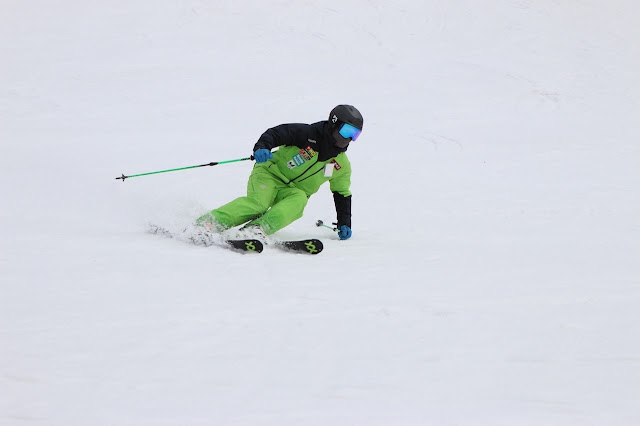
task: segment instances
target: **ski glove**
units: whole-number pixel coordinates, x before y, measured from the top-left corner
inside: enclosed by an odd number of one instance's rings
[[[267,161],[268,160],[273,158],[273,155],[270,150],[266,149],[259,149],[254,152],[254,158],[257,164],[258,163],[263,163]]]
[[[340,239],[341,240],[345,240],[349,239],[352,235],[352,231],[351,228],[345,225],[339,226],[338,235]]]

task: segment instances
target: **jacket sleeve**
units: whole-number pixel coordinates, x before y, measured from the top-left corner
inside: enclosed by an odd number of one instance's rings
[[[338,228],[343,225],[345,225],[351,228],[351,207],[352,195],[344,196],[337,192],[333,192],[333,196],[335,204],[337,216],[337,224]]]
[[[340,163],[341,167],[339,175],[330,180],[330,188],[332,192],[336,209],[338,227],[345,225],[351,228],[351,215],[352,195],[350,190],[351,182],[351,164],[348,158],[344,153],[335,159]]]
[[[266,130],[259,138],[253,149],[254,152],[259,149],[266,149],[271,150],[276,147],[285,145],[290,146],[299,146],[307,142],[308,129],[309,125],[295,123],[293,124],[282,124]]]

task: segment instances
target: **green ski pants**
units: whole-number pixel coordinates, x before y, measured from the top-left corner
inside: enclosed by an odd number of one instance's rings
[[[223,228],[228,229],[248,222],[260,225],[267,235],[272,234],[285,227],[301,217],[308,200],[306,193],[300,189],[286,184],[262,167],[255,167],[250,175],[247,186],[247,195],[236,199],[204,215],[197,220],[198,224],[210,221],[212,217]]]

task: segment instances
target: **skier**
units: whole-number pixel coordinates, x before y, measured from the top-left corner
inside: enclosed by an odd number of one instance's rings
[[[247,195],[236,199],[198,218],[196,223],[214,232],[220,232],[247,223],[239,230],[248,238],[257,238],[264,241],[266,235],[271,235],[301,217],[310,196],[317,192],[321,185],[328,181],[333,195],[337,216],[338,237],[343,241],[352,237],[351,222],[351,197],[350,186],[351,166],[346,154],[349,144],[357,139],[363,128],[363,117],[357,109],[350,105],[338,105],[330,112],[328,120],[310,124],[282,124],[265,131],[254,146],[253,153],[256,163],[248,180]]]

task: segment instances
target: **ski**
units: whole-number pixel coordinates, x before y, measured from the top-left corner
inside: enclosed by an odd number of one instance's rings
[[[257,239],[232,239],[220,240],[205,230],[199,230],[194,233],[189,233],[185,231],[181,233],[176,233],[161,226],[150,224],[148,230],[152,234],[162,235],[169,238],[173,238],[200,246],[208,247],[213,246],[221,247],[238,251],[260,253],[264,250],[264,243]],[[276,241],[266,245],[293,253],[301,253],[315,255],[323,251],[323,242],[317,239],[311,238],[312,239]]]
[[[298,253],[304,253],[314,255],[319,254],[323,249],[323,244],[320,240],[316,239],[304,239],[306,240],[290,241],[281,241],[276,243],[276,246],[286,251]]]
[[[164,236],[170,238],[175,238],[182,241],[189,242],[195,245],[205,247],[214,246],[245,252],[250,252],[261,253],[264,247],[262,242],[256,239],[231,239],[219,241],[213,238],[214,237],[205,230],[190,235],[186,233],[181,234],[177,234],[161,226],[151,224],[148,229],[150,233]]]
[[[263,243],[256,239],[235,239],[231,240],[225,240],[224,243],[237,250],[248,252],[252,252],[261,253],[263,250]]]

